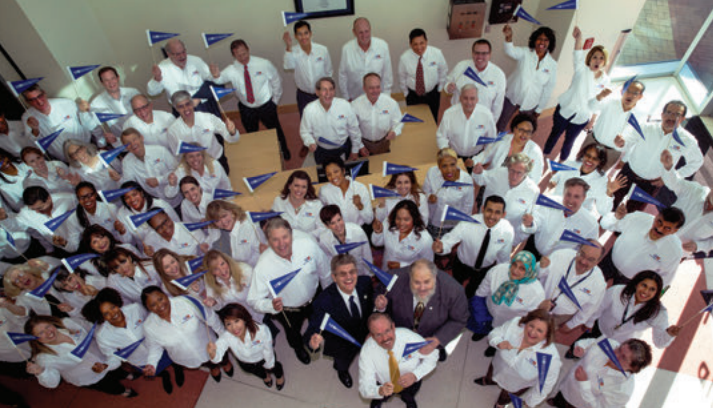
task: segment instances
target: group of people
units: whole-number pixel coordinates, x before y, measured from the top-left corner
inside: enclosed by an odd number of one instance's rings
[[[303,20],[294,25],[295,40],[286,32],[284,69],[294,69],[304,154],[311,150],[329,180],[317,192],[307,171],[294,170],[270,208],[281,215],[257,223],[236,203],[213,197],[217,190],[232,190],[223,144],[240,140],[234,121],[221,115],[206,88],[231,82],[246,131],[276,127],[282,155],[291,158],[275,109],[282,94],[279,74],[271,62],[252,55],[245,40],[234,40],[229,48],[236,61],[222,71],[187,53],[184,44],[175,38],[166,43],[167,59],[154,66],[146,94],[121,86],[118,71],[110,66],[97,71],[104,91],[88,102],[49,98],[38,84],[21,93],[29,107],[18,124],[0,116],[0,254],[2,258],[4,297],[0,298],[0,324],[5,332],[23,332],[34,337],[19,346],[0,339],[3,375],[34,375],[43,386],[54,389],[61,381],[125,397],[137,395],[120,381],[141,376],[159,376],[167,393],[184,384],[184,369],[207,367],[215,380],[234,374],[230,353],[241,368],[281,391],[287,378],[273,346],[279,323],[298,361],[309,364],[318,348],[333,359],[339,381],[348,389],[354,385],[348,369],[358,355],[360,395],[376,407],[396,393],[411,408],[423,379],[448,357],[447,348],[467,326],[474,342],[488,337],[487,356],[494,359],[475,384],[502,388],[495,407],[505,406],[515,394],[529,407],[547,401],[557,407],[622,407],[633,393],[633,375],[651,363],[651,346],[638,338],[651,327],[655,347],[668,347],[682,328],[670,324],[660,297],[675,278],[683,254],[713,249],[710,222],[713,198],[709,188],[688,180],[703,163],[696,139],[680,126],[687,108],[680,100],[665,103],[661,122],[646,123],[634,108],[646,89],[643,81],[628,81],[620,98],[612,94],[606,74],[607,52],[601,45],[584,50],[581,31],[575,27],[574,78],[555,109],[553,129],[543,150],[531,139],[556,82],[555,33],[545,26],[533,31],[526,48],[512,45],[512,28],[504,26],[505,52],[518,63],[509,78],[490,60],[491,44],[483,38],[472,43],[472,59],[459,62],[450,73],[441,51],[429,45],[425,31],[415,28],[409,35],[410,48],[400,58],[397,75],[408,104],[428,104],[437,121],[442,90],[453,95],[453,105],[444,112],[436,133],[436,163],[420,182],[413,170],[391,175],[386,186],[395,196],[373,200],[366,186],[351,177],[345,161],[389,151],[389,142],[402,132],[400,107],[390,96],[393,80],[388,43],[372,36],[369,21],[361,16],[353,22],[354,38],[343,47],[337,83],[326,47],[311,42],[311,25]],[[626,193],[635,186],[653,196],[664,185],[677,196],[675,203],[653,216]],[[575,331],[585,332],[564,357],[580,360],[569,373],[560,373],[561,361],[553,337]],[[538,186],[561,133],[566,135],[546,196]],[[93,327],[97,327],[89,350],[80,361],[70,354]],[[601,228],[620,233],[608,255],[598,240]],[[175,114],[154,109],[150,97],[165,91]],[[98,152],[124,145],[127,154],[108,164]],[[64,129],[44,152],[32,145],[60,128]],[[575,160],[566,160],[577,138],[590,129]],[[374,278],[374,263],[396,279],[389,284]],[[550,355],[547,378],[539,379],[540,354]],[[66,260],[75,254],[94,254],[79,266],[70,267]],[[93,112],[127,115],[100,125]],[[324,329],[336,322],[354,341]],[[461,222],[448,217],[453,208],[472,218]],[[613,356],[596,346],[603,337],[609,340]],[[639,115],[642,134],[626,124]],[[132,346],[135,351],[120,357],[116,352]],[[194,274],[199,278],[183,285],[181,279]],[[58,226],[49,222],[67,216]]]

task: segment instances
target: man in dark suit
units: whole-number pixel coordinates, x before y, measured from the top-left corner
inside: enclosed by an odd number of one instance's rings
[[[348,341],[329,332],[322,333],[320,326],[326,312],[337,323],[359,342],[363,343],[368,333],[367,320],[374,310],[374,295],[371,278],[364,276],[358,276],[357,263],[356,259],[348,254],[339,254],[332,258],[331,263],[332,278],[334,282],[318,295],[313,304],[313,312],[310,318],[309,325],[303,337],[305,344],[312,350],[317,350],[324,340],[324,354],[334,358],[333,368],[337,371],[341,382],[348,388],[352,387],[353,382],[348,370],[351,363],[360,350],[357,346]],[[382,309],[386,307],[386,299],[381,295],[377,302]]]
[[[386,294],[388,301],[388,311],[397,327],[404,327],[413,330],[427,340],[432,342],[420,350],[422,354],[428,354],[438,348],[439,354],[439,361],[444,361],[446,357],[445,346],[461,333],[468,321],[468,304],[463,287],[449,275],[437,269],[434,263],[424,258],[415,262],[409,267],[396,270],[392,272],[398,277],[391,291]]]

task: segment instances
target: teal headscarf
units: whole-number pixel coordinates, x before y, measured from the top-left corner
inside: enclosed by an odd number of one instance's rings
[[[518,280],[513,280],[511,274],[509,272],[510,279],[501,284],[492,296],[492,301],[496,304],[504,303],[510,307],[517,294],[519,289],[519,285],[523,284],[527,284],[537,279],[538,274],[535,257],[533,254],[527,251],[520,251],[511,259],[511,267],[517,262],[519,261],[523,263],[526,269],[526,273],[524,277]]]

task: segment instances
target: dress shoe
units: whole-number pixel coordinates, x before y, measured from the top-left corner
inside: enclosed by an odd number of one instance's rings
[[[414,402],[410,403],[406,403],[406,408],[418,408],[417,404]]]
[[[265,381],[263,380],[264,383],[266,387],[271,388],[273,384],[273,382],[272,377],[270,377],[269,381]]]
[[[372,400],[370,404],[370,408],[381,408],[382,406],[382,400]]]
[[[160,375],[164,391],[168,394],[172,394],[173,388],[173,384],[171,383],[171,379],[169,374],[168,371],[164,370]]]
[[[284,388],[286,381],[283,374],[282,380],[283,380],[281,384],[276,382],[276,389],[277,391],[281,391]]]
[[[212,369],[211,372],[211,376],[218,384],[221,380],[221,373],[219,368],[217,374],[213,374]]]
[[[496,351],[497,350],[493,347],[490,346],[485,350],[484,355],[487,357],[492,357],[495,355]]]
[[[441,347],[438,348],[439,356],[439,362],[443,362],[446,361],[447,357],[447,354],[445,349]]]
[[[228,377],[233,377],[234,373],[234,367],[231,363],[230,365],[230,369],[228,370],[226,369],[226,365],[222,366],[222,368],[225,373]]]
[[[284,161],[289,161],[291,158],[291,154],[289,150],[284,150],[282,153]]]
[[[185,381],[185,377],[184,372],[184,368],[175,364],[173,366],[174,368],[175,382],[178,387],[182,387]]]
[[[296,355],[299,361],[306,365],[310,364],[311,360],[310,356],[307,352],[307,351],[302,348],[299,348],[295,350]]]
[[[353,380],[348,371],[338,371],[338,377],[342,384],[347,388],[351,388],[353,384]]]
[[[302,158],[306,157],[309,152],[309,151],[308,147],[304,146],[301,147],[299,154],[300,158]]]
[[[471,338],[472,341],[476,342],[481,340],[487,336],[487,334],[482,334],[474,333]]]

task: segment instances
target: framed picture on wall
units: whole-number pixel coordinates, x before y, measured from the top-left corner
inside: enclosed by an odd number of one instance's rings
[[[301,13],[309,13],[309,17],[306,19],[329,17],[351,15],[355,15],[354,6],[354,0],[294,0],[295,4],[296,12]]]

